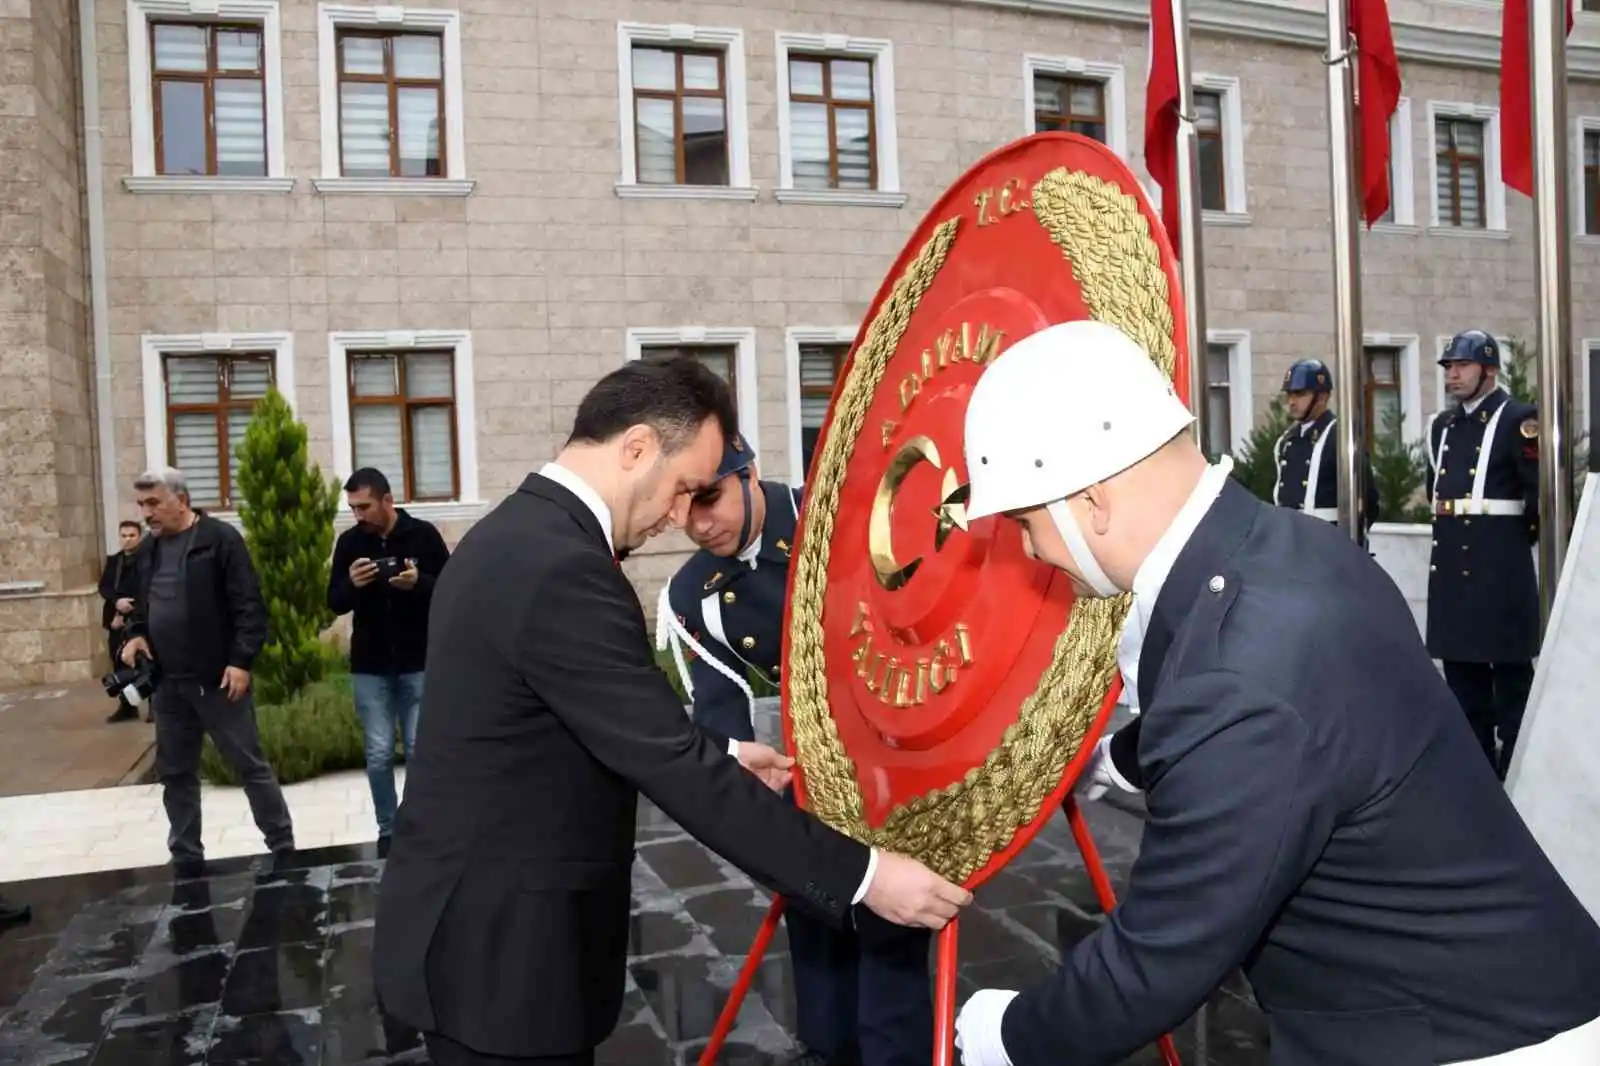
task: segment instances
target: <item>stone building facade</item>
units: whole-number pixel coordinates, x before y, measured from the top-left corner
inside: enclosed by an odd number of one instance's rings
[[[82,677],[99,668],[93,579],[119,518],[133,517],[130,480],[143,467],[175,460],[214,509],[227,512],[229,455],[255,395],[274,383],[309,427],[314,455],[331,474],[374,464],[453,539],[558,448],[584,390],[621,361],[691,347],[732,377],[741,417],[766,476],[796,481],[833,372],[891,261],[929,206],[973,161],[1041,124],[1068,125],[1102,138],[1141,171],[1147,6],[1140,0],[965,0],[748,0],[740,5],[660,0],[437,0],[403,5],[307,0],[0,0],[0,137],[11,165],[0,185],[0,487],[7,534],[0,542],[0,685]],[[1208,326],[1218,441],[1237,444],[1293,359],[1330,355],[1333,329],[1322,7],[1307,0],[1205,0],[1193,13],[1193,50],[1206,152]],[[1440,402],[1433,358],[1440,339],[1470,325],[1525,338],[1534,329],[1532,208],[1498,182],[1498,4],[1490,0],[1393,0],[1406,89],[1394,129],[1396,210],[1364,238],[1365,302],[1378,416],[1398,406],[1413,438]],[[1575,338],[1600,338],[1600,211],[1600,94],[1600,16],[1582,12],[1571,42]],[[629,561],[647,606],[687,542],[671,536]]]

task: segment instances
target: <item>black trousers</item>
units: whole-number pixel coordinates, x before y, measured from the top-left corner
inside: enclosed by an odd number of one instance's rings
[[[1504,780],[1508,771],[1534,675],[1533,663],[1474,663],[1445,661],[1443,665],[1446,680],[1462,708],[1472,729],[1499,779]]]
[[[543,1057],[505,1057],[482,1054],[439,1034],[431,1033],[425,1036],[426,1047],[433,1066],[592,1066],[594,1059],[593,1051],[571,1056]]]

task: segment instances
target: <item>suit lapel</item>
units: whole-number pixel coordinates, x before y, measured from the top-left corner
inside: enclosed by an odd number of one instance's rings
[[[565,511],[586,534],[597,542],[601,549],[616,557],[607,546],[607,539],[593,511],[568,489],[556,482],[537,473],[532,473],[527,476],[517,491],[542,498],[555,504]]]
[[[1138,667],[1139,706],[1144,709],[1152,705],[1156,684],[1174,640],[1196,599],[1212,577],[1221,571],[1243,542],[1264,505],[1231,477],[1180,553],[1158,596],[1142,646]]]

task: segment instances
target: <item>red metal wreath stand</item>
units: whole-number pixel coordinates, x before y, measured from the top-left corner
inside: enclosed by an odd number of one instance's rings
[[[952,920],[938,935],[934,1013],[935,1023],[934,1066],[958,1066],[954,1045],[957,990],[957,952],[958,920]],[[781,918],[784,908],[784,897],[775,896],[753,942],[749,953],[698,1062],[700,1066],[713,1066],[734,1023]],[[1101,907],[1108,915],[1116,904],[1115,893],[1085,818],[1070,792],[1062,806]],[[1169,1066],[1182,1066],[1171,1035],[1164,1035],[1157,1041],[1165,1063]]]

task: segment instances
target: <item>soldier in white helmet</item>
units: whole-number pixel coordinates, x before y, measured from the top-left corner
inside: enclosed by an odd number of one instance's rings
[[[1141,848],[1120,904],[1099,930],[1076,944],[1054,976],[1025,991],[977,991],[959,1013],[956,1040],[966,1066],[1111,1066],[1178,1025],[1235,969],[1243,968],[1269,1021],[1273,1066],[1433,1066],[1457,1063],[1545,1066],[1600,1063],[1600,930],[1559,877],[1512,807],[1425,650],[1406,602],[1380,568],[1338,529],[1262,503],[1203,457],[1189,430],[1192,419],[1167,380],[1132,339],[1108,325],[1076,321],[1024,338],[991,364],[975,386],[965,419],[971,521],[997,515],[1020,524],[1031,556],[1067,572],[1081,596],[1133,595],[1131,613],[1144,632],[1135,674],[1143,713],[1098,752],[1130,787],[1144,790],[1148,812]]]

